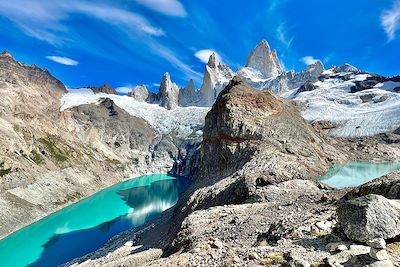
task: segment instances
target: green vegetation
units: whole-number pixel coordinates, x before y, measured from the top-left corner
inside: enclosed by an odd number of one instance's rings
[[[0,177],[2,177],[10,173],[11,173],[11,168],[4,169],[4,162],[1,162],[0,165]]]
[[[46,150],[50,153],[51,157],[58,161],[59,162],[63,162],[67,160],[68,160],[69,157],[67,152],[64,150],[56,146],[55,142],[56,143],[54,138],[49,137],[45,138],[40,138],[39,141],[40,142],[45,146]]]
[[[34,149],[33,151],[32,149],[30,158],[38,165],[40,165],[44,163],[44,159],[41,154],[37,152]]]
[[[106,161],[111,164],[120,164],[121,162],[119,160],[115,159],[106,158]]]

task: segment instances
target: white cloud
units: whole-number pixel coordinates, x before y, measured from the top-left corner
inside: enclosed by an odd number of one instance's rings
[[[302,58],[299,60],[308,65],[309,65],[313,64],[321,60],[317,59],[316,59],[312,56],[306,56]]]
[[[123,86],[115,88],[116,91],[121,94],[127,94],[132,91],[132,87],[128,86]]]
[[[185,17],[187,14],[185,9],[183,5],[177,0],[136,0],[136,2],[148,8],[166,15],[180,17]]]
[[[380,18],[381,22],[381,24],[388,38],[388,41],[391,41],[395,39],[396,32],[400,29],[400,0],[396,0],[392,8],[388,10],[383,11]]]
[[[212,53],[215,53],[217,61],[221,61],[221,58],[218,53],[213,50],[209,49],[202,49],[204,50],[200,50],[196,52],[195,52],[194,56],[200,60],[200,61],[204,63],[208,63],[210,57]]]
[[[79,64],[79,62],[67,57],[51,56],[46,56],[46,58],[57,63],[70,66],[75,66]]]

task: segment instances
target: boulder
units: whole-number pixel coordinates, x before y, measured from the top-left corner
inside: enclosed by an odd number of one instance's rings
[[[381,249],[371,248],[369,255],[374,259],[379,261],[388,260],[389,258],[387,251],[385,249]]]
[[[396,200],[391,200],[379,195],[372,194],[341,202],[337,210],[339,222],[344,231],[344,232],[349,239],[362,242],[366,242],[375,238],[380,238],[387,239],[395,237],[400,234],[400,202]]]

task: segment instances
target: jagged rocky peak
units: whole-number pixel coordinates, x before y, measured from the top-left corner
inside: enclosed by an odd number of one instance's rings
[[[98,86],[92,86],[88,87],[95,93],[99,93],[112,94],[118,94],[118,92],[112,88],[110,84],[106,83],[104,85]]]
[[[160,85],[158,94],[158,98],[161,106],[166,108],[170,110],[174,109],[178,106],[179,88],[176,84],[171,81],[171,79],[170,75],[167,71],[163,76]]]
[[[310,73],[315,74],[313,73],[318,73],[318,75],[322,73],[324,71],[324,67],[323,63],[319,60],[307,66],[306,71],[308,71]]]
[[[8,51],[3,51],[0,55],[0,82],[2,87],[13,86],[17,85],[32,86],[37,86],[43,89],[49,89],[51,93],[64,93],[67,91],[65,87],[62,82],[55,78],[50,73],[47,69],[42,69],[35,65],[28,65],[17,61],[13,57]]]
[[[196,88],[193,79],[190,79],[188,85],[180,90],[179,93],[179,102],[178,100],[179,106],[180,106],[184,107],[196,105],[196,104],[198,101],[198,91],[196,91]]]
[[[252,50],[247,59],[246,66],[260,71],[264,78],[269,78],[281,74],[283,71],[278,59],[276,50],[271,50],[271,49],[267,41],[264,39]]]
[[[216,57],[215,53],[212,53],[206,66],[205,69],[202,86],[201,85],[199,96],[199,100],[198,104],[201,106],[212,106],[217,96],[228,83],[230,79],[232,79],[234,75],[233,71],[226,65],[218,61],[217,57]]]

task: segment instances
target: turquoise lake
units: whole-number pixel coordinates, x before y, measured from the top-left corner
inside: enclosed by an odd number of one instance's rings
[[[328,185],[339,189],[349,187],[355,187],[361,185],[370,181],[377,178],[400,169],[400,163],[387,162],[383,162],[379,163],[359,161],[350,162],[350,163],[335,165],[331,167],[325,175],[319,178],[320,181]]]
[[[0,240],[0,267],[31,267],[42,266],[50,267],[58,265],[93,251],[105,244],[111,237],[125,230],[139,226],[155,217],[165,210],[175,205],[180,195],[190,184],[189,179],[169,176],[165,174],[143,176],[122,182],[101,191],[89,197],[62,209]]]

